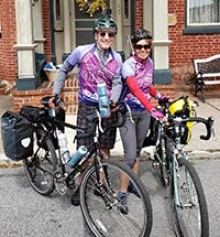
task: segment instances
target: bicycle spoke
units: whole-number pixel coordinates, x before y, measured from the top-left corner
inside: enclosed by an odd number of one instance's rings
[[[174,213],[176,217],[176,229],[180,236],[189,237],[203,237],[208,236],[208,212],[204,194],[201,183],[195,170],[188,161],[182,159],[183,164],[179,168],[177,172],[177,177],[175,189],[174,208]]]
[[[51,140],[47,140],[46,143],[46,148],[44,149],[38,146],[37,140],[35,140],[35,149],[34,147],[35,152],[33,156],[23,160],[24,170],[27,177],[34,190],[39,193],[43,195],[48,195],[53,192],[54,188],[55,188],[54,183],[54,176],[55,164],[56,154]],[[35,136],[35,139],[37,139],[37,136]],[[47,149],[49,150],[44,150]]]
[[[121,209],[122,205],[116,194],[120,191],[120,175],[122,172],[126,174],[129,179],[133,182],[135,187],[140,188],[135,183],[139,181],[133,180],[132,174],[130,177],[130,171],[124,170],[111,161],[104,161],[102,163],[104,172],[100,174],[100,183],[102,186],[102,191],[97,185],[98,183],[95,167],[90,167],[83,177],[80,192],[80,199],[82,212],[86,220],[89,227],[96,236],[106,236],[110,237],[117,236],[129,236],[133,237],[140,236],[149,236],[151,229],[151,206],[149,202],[149,199],[145,200],[146,191],[140,190],[141,198],[133,194],[129,194],[127,200],[129,210],[127,214],[122,214]]]

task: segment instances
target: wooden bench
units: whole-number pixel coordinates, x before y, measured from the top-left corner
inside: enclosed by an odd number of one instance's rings
[[[220,85],[220,79],[217,79],[217,77],[220,77],[220,54],[205,58],[207,59],[197,59],[193,60],[195,72],[196,73],[195,84],[195,94],[197,97],[198,92],[201,92],[201,98],[203,102],[205,102],[204,91],[204,86]]]

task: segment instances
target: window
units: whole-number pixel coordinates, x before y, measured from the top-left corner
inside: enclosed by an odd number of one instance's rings
[[[219,24],[220,22],[220,15],[219,17],[220,11],[220,1],[218,0],[188,0],[189,4],[188,10],[189,12],[189,19],[188,24],[191,25],[191,24],[196,25],[204,25]]]
[[[206,33],[204,34],[211,33],[220,33],[220,28],[219,30],[220,22],[220,0],[187,0],[187,21],[186,26],[185,33]]]

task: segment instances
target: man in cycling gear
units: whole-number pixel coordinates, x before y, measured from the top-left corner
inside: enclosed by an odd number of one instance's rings
[[[69,72],[77,65],[78,67],[78,83],[79,87],[78,98],[79,103],[77,117],[77,126],[84,128],[88,128],[88,122],[86,118],[98,107],[98,103],[97,84],[104,82],[107,87],[107,93],[109,100],[111,100],[113,104],[117,102],[120,96],[122,88],[121,75],[121,70],[122,62],[121,55],[114,51],[111,47],[117,32],[117,26],[113,19],[108,14],[98,19],[94,24],[93,31],[95,42],[91,44],[78,46],[73,51],[66,59],[59,71],[54,84],[53,94],[60,94],[62,88]],[[104,133],[100,133],[98,137],[102,156],[107,159],[110,155],[110,151],[114,146],[116,135],[116,128],[108,128]],[[82,144],[88,147],[94,142],[92,138],[83,138],[77,140],[77,150]],[[103,120],[102,126],[105,131],[111,117]],[[75,202],[75,204],[79,204],[79,202]]]

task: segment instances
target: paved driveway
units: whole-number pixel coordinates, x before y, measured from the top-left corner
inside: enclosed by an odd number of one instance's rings
[[[21,168],[15,168],[13,169],[0,169],[0,185],[1,189],[0,196],[1,203],[0,206],[0,236],[11,237],[74,237],[79,237],[90,236],[84,232],[81,213],[79,207],[70,206],[70,196],[60,196],[56,193],[50,197],[44,197],[33,191],[26,179]],[[152,202],[154,214],[154,220],[152,233],[151,237],[174,237],[172,226],[168,197],[168,192],[161,184],[156,172],[151,170],[151,162],[142,162],[141,169],[141,178],[150,194]],[[196,160],[194,162],[202,181],[206,195],[209,209],[210,227],[210,237],[219,237],[220,209],[220,198],[219,194],[220,186],[219,178],[220,160]]]

